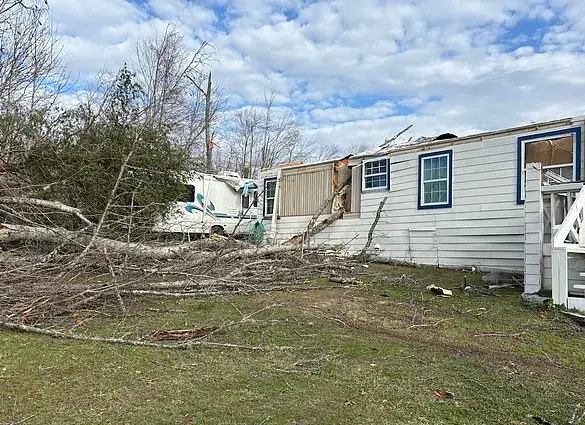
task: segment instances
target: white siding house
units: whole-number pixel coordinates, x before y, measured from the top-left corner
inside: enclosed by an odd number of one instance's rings
[[[352,174],[350,212],[314,238],[315,243],[343,244],[349,252],[358,252],[365,245],[368,232],[381,200],[388,197],[370,247],[380,256],[395,260],[435,266],[464,268],[474,266],[480,270],[496,270],[524,272],[526,238],[542,243],[543,234],[537,237],[533,234],[541,224],[528,224],[524,206],[526,197],[539,196],[525,190],[525,166],[531,162],[542,162],[543,171],[548,171],[550,179],[564,181],[581,181],[583,166],[583,118],[569,118],[457,138],[450,134],[436,138],[422,138],[409,144],[394,143],[375,150],[350,157],[347,164]],[[283,240],[303,230],[311,215],[279,216],[279,202],[288,195],[281,190],[275,202],[276,214],[264,214],[275,240]],[[260,178],[276,187],[283,181],[283,176],[294,170],[311,171],[312,164],[263,171]],[[535,255],[542,256],[542,251],[533,250]],[[540,268],[543,262],[540,256],[537,262]],[[306,187],[307,192],[319,189]],[[330,161],[331,167],[335,167],[336,161]]]

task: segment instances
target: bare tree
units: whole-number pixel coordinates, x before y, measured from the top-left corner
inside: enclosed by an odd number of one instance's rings
[[[214,140],[215,132],[212,127],[217,120],[218,114],[227,101],[221,89],[213,82],[210,67],[213,58],[211,46],[203,42],[195,51],[187,48],[183,35],[170,23],[163,34],[140,41],[137,48],[137,62],[136,66],[140,83],[144,90],[144,98],[146,118],[153,126],[166,128],[175,144],[196,157],[205,156],[205,167],[209,172],[213,168],[212,151],[215,145]]]
[[[136,66],[140,84],[144,91],[146,120],[158,128],[164,125],[172,129],[188,121],[193,99],[189,99],[190,91],[190,80],[188,76],[199,75],[210,60],[210,55],[207,43],[202,43],[197,50],[192,51],[187,48],[183,38],[174,25],[169,24],[162,35],[157,35],[151,38],[140,41],[137,47],[136,55],[137,61]]]
[[[25,11],[36,10],[40,8],[48,7],[48,0],[42,0],[44,1],[36,0],[0,0],[0,20],[2,20],[6,17],[9,12],[16,11]]]
[[[360,153],[373,148],[376,146],[369,145],[365,143],[353,143],[349,148],[347,152],[349,155],[349,153],[354,154]]]
[[[289,162],[295,159],[300,159],[305,157],[307,152],[299,128],[294,119],[292,112],[289,110],[275,110],[275,102],[277,95],[273,90],[269,95],[265,95],[265,104],[261,112],[262,116],[262,122],[261,127],[263,136],[259,154],[258,163],[259,168],[264,168],[272,166],[281,161],[285,161]]]
[[[61,62],[61,48],[57,41],[49,18],[47,8],[36,2],[0,0],[0,101],[5,105],[12,105],[17,104],[32,109],[53,103],[67,81]]]
[[[286,163],[298,160],[305,160],[309,158],[309,144],[303,140],[299,126],[295,122],[292,112],[276,105],[277,94],[272,92],[264,98],[264,105],[244,108],[232,113],[226,138],[225,143],[229,144],[229,148],[224,150],[224,156],[227,150],[234,158],[226,162],[237,164],[235,168],[246,177],[252,177],[260,169],[270,167],[280,163]]]
[[[204,141],[205,167],[207,172],[213,172],[213,150],[215,146],[215,131],[211,128],[217,121],[219,113],[225,106],[228,100],[221,89],[217,85],[212,83],[212,73],[210,70],[206,76],[201,76],[197,77],[192,75],[187,76],[197,91],[196,96],[203,99],[204,107],[204,118],[198,135],[196,131],[191,133],[199,136],[204,132]],[[202,123],[199,121],[192,121],[192,124]]]
[[[317,142],[311,144],[311,149],[312,153],[311,156],[311,160],[316,161],[322,161],[332,159],[339,157],[343,155],[343,150],[338,145],[330,143],[321,143]]]
[[[48,112],[56,102],[68,81],[65,70],[61,63],[61,48],[55,36],[48,13],[46,2],[34,0],[0,0],[0,165],[4,167],[19,158],[43,132],[48,131],[50,126],[43,125]]]

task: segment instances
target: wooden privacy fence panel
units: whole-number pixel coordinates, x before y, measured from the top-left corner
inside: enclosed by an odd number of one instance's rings
[[[326,164],[318,167],[303,168],[283,171],[281,176],[280,185],[280,195],[279,215],[283,217],[294,216],[311,216],[316,212],[325,199],[329,198],[333,192],[332,180],[333,174],[333,164]],[[331,208],[329,205],[323,214],[330,214]]]
[[[362,165],[358,165],[351,168],[352,178],[351,188],[348,200],[349,212],[355,213],[359,213],[361,210],[361,195],[362,173]]]

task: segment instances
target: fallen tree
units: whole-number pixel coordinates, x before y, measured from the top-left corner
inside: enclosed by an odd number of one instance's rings
[[[108,338],[96,336],[90,336],[63,332],[15,323],[7,322],[0,322],[0,328],[49,336],[53,338],[62,339],[71,339],[81,341],[99,342],[103,343],[128,345],[144,347],[152,347],[166,349],[177,349],[181,350],[190,349],[194,347],[225,348],[240,349],[257,351],[267,349],[266,347],[242,345],[237,344],[213,342],[196,340],[173,344],[136,340],[130,340],[122,338]],[[291,347],[275,347],[276,350],[285,350],[292,349]]]
[[[32,242],[66,243],[85,247],[89,245],[92,240],[93,236],[82,232],[72,231],[61,228],[38,227],[3,223],[0,232],[0,242],[7,242],[25,241]],[[158,259],[175,258],[183,254],[190,249],[192,249],[192,245],[187,244],[183,244],[175,246],[155,247],[139,243],[127,242],[96,236],[93,240],[93,244],[96,248],[113,253],[130,253],[134,255],[148,257]]]
[[[178,258],[187,254],[196,252],[197,246],[193,244],[184,244],[158,247],[134,242],[125,242],[97,236],[97,237],[80,232],[71,231],[60,228],[47,228],[3,223],[0,232],[0,242],[14,242],[18,241],[64,243],[86,247],[93,239],[93,245],[100,250],[111,253],[128,254],[133,256],[153,258],[159,260]],[[283,252],[293,251],[299,249],[296,245],[275,245],[266,247],[227,251],[221,257],[226,260],[268,255]],[[216,253],[197,252],[197,256],[194,260],[197,265],[219,257]]]

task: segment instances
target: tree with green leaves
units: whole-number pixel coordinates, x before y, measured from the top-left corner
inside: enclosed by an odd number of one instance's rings
[[[58,137],[53,140],[43,140],[33,147],[18,172],[24,176],[32,189],[31,197],[57,201],[80,210],[89,220],[102,226],[102,231],[113,233],[148,228],[167,213],[172,202],[182,195],[184,190],[183,181],[189,170],[189,159],[184,150],[174,148],[164,127],[149,126],[144,119],[140,103],[142,88],[136,82],[134,74],[125,67],[120,70],[99,111],[95,112],[80,106],[60,116]],[[58,224],[75,225],[75,221],[69,217],[70,222]]]

